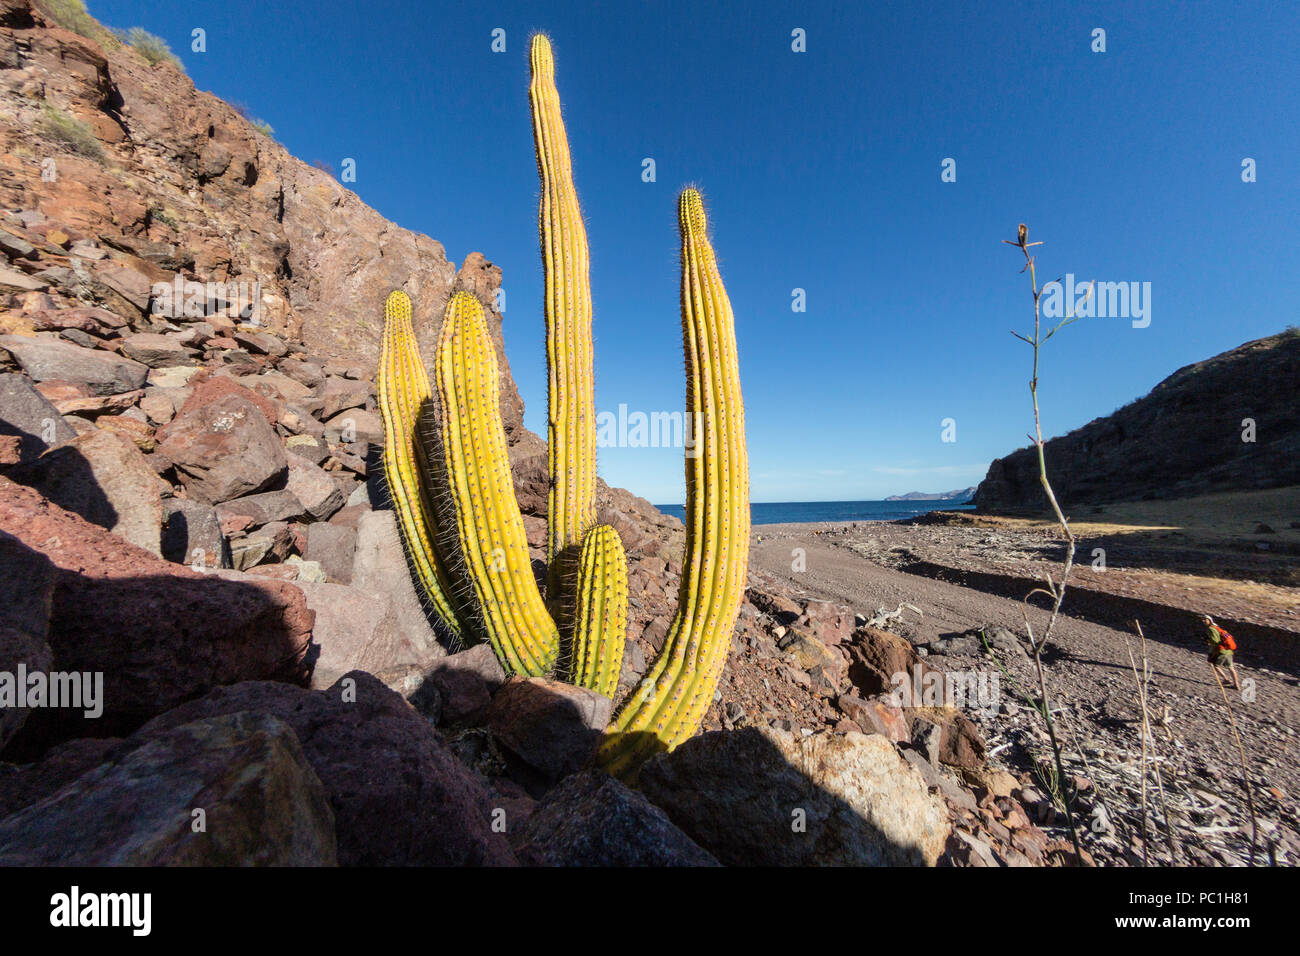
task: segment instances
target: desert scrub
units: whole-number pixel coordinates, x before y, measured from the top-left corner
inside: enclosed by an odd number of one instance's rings
[[[59,26],[91,39],[99,40],[105,32],[98,22],[88,13],[83,0],[38,0],[37,7]]]
[[[162,62],[167,62],[183,72],[184,68],[179,58],[174,55],[165,40],[137,26],[124,31],[113,31],[120,41],[135,50],[147,62],[152,66]]]
[[[102,146],[88,127],[71,115],[47,103],[42,106],[40,126],[47,136],[61,143],[73,153],[104,163],[106,159]]]
[[[258,132],[270,138],[274,137],[274,128],[264,120],[253,115],[248,105],[240,101],[230,101],[229,105]]]

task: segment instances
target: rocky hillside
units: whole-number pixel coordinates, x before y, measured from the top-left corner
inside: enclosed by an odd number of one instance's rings
[[[28,0],[0,0],[0,155],[0,206],[27,212],[18,225],[34,234],[44,253],[38,273],[22,264],[0,275],[0,290],[48,294],[54,302],[26,299],[29,314],[51,310],[61,297],[102,304],[144,331],[163,331],[163,323],[150,316],[150,286],[180,276],[204,283],[257,282],[260,286],[260,324],[269,332],[302,342],[314,353],[372,373],[377,358],[382,300],[395,287],[408,291],[416,306],[416,325],[429,344],[450,291],[466,287],[490,302],[500,272],[472,253],[458,272],[437,241],[390,223],[326,173],[295,158],[229,104],[196,88],[186,75],[165,61],[151,65],[129,46],[94,40],[60,28]],[[501,351],[502,412],[508,429],[518,428],[523,410]],[[38,314],[27,326],[11,316],[1,330],[15,333],[43,327]],[[98,255],[71,254],[77,242],[101,246]],[[493,312],[492,326],[500,350],[500,316]]]
[[[1243,344],[1232,350],[1174,372],[1148,394],[1111,414],[1046,443],[1046,462],[1055,492],[1063,507],[1162,498],[1180,498],[1204,493],[1280,487],[1300,484],[1300,341],[1299,332],[1292,331]],[[987,511],[1037,511],[1047,507],[1039,481],[1037,455],[1027,447],[993,462],[975,494],[976,509]]]
[[[991,766],[977,728],[958,707],[900,707],[890,699],[891,676],[924,670],[912,645],[847,607],[809,600],[752,574],[718,693],[698,737],[644,767],[635,789],[583,769],[617,702],[553,680],[506,678],[489,647],[447,648],[437,642],[412,583],[377,469],[382,440],[373,379],[380,304],[394,286],[411,293],[428,344],[452,289],[469,289],[485,304],[500,353],[501,317],[490,310],[501,273],[477,253],[456,269],[437,242],[389,223],[325,174],[300,162],[165,61],[151,64],[129,47],[62,28],[28,0],[0,0],[0,796],[0,864],[871,864],[1040,865],[1070,860],[1058,817],[1024,773]],[[682,525],[628,492],[600,486],[600,517],[617,528],[628,555],[630,609],[619,698],[629,693],[664,645],[680,578]],[[535,557],[544,553],[548,479],[544,443],[522,427],[522,404],[501,353],[501,391],[519,501]],[[89,675],[75,707],[18,692],[43,674]],[[159,310],[160,288],[204,283],[198,309]],[[259,301],[231,312],[229,285],[256,281]],[[206,808],[207,831],[191,827],[191,808]],[[794,808],[807,814],[808,830],[791,829]]]

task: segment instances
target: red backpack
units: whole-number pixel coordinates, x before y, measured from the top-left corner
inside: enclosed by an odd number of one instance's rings
[[[1222,628],[1217,625],[1211,625],[1220,636],[1220,643],[1222,648],[1228,651],[1236,651],[1237,645],[1232,635]]]

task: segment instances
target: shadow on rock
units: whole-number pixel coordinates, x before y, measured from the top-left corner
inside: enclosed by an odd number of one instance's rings
[[[5,593],[47,582],[38,623],[12,621],[13,605],[0,608],[0,629],[27,630],[49,649],[47,693],[100,687],[99,717],[85,717],[86,707],[29,707],[24,724],[4,746],[4,760],[32,760],[54,744],[71,738],[121,736],[149,719],[221,685],[260,678],[305,683],[313,618],[299,589],[275,580],[232,581],[172,564],[53,504],[31,490],[0,477],[0,533],[6,534],[6,556],[0,575]],[[0,660],[0,671],[14,673],[20,659]]]

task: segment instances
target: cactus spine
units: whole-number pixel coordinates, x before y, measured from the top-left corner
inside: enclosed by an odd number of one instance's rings
[[[749,525],[748,465],[733,315],[708,236],[704,205],[697,190],[686,189],[678,202],[681,239],[681,309],[687,372],[687,412],[695,427],[693,448],[686,454],[686,548],[677,609],[661,656],[615,720],[598,754],[598,761],[613,774],[626,776],[657,751],[672,749],[696,731],[711,701],[725,663],[747,576]]]
[[[442,414],[441,455],[455,520],[459,556],[472,589],[470,616],[489,640],[502,663],[510,672],[538,676],[548,672],[558,658],[559,634],[543,602],[532,571],[524,526],[514,495],[512,475],[498,399],[498,363],[479,302],[471,293],[457,292],[449,300],[435,358],[436,385]]]
[[[580,556],[573,648],[568,680],[572,683],[591,689],[612,699],[617,689],[624,648],[627,623],[627,567],[625,553],[617,531],[610,525],[598,525],[589,531],[583,541]]]
[[[385,304],[385,321],[378,375],[379,402],[385,431],[384,473],[405,547],[425,598],[454,638],[459,639],[462,631],[450,598],[452,588],[443,563],[439,561],[436,546],[437,531],[424,464],[427,459],[418,436],[421,416],[431,398],[429,380],[413,330],[411,301],[404,291],[392,291]]]
[[[561,608],[559,592],[587,529],[594,523],[597,444],[594,407],[592,323],[588,241],[574,185],[570,153],[554,76],[554,61],[549,39],[540,33],[532,38],[530,100],[536,157],[541,184],[539,230],[545,278],[545,318],[548,373],[548,447],[550,482],[548,497],[548,600],[564,619],[568,616]]]

